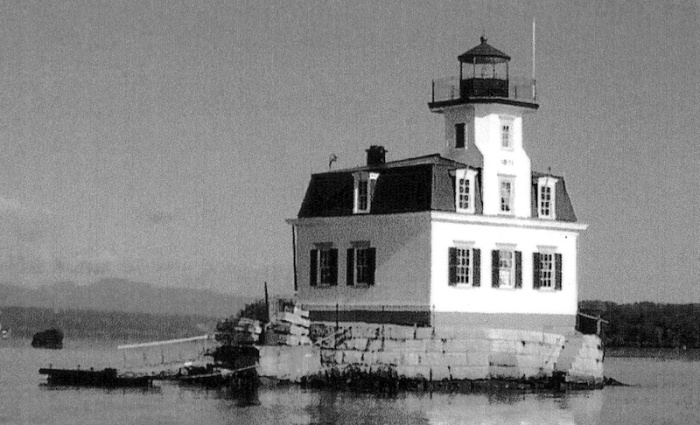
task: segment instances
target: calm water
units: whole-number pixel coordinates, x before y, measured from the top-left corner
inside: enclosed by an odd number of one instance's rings
[[[38,374],[38,369],[51,363],[56,367],[91,367],[121,366],[123,359],[113,346],[92,347],[88,343],[68,342],[64,351],[36,350],[16,342],[14,346],[0,345],[0,424],[251,424],[562,424],[700,424],[700,362],[610,358],[606,359],[606,374],[635,387],[610,387],[601,391],[571,392],[564,394],[447,394],[403,393],[396,396],[382,396],[301,389],[293,387],[261,388],[255,400],[246,400],[227,390],[205,390],[179,386],[169,383],[156,383],[157,387],[149,390],[60,389],[39,385],[46,379]]]

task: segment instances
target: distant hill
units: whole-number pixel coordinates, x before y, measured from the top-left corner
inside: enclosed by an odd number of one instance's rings
[[[120,279],[104,279],[89,285],[80,285],[70,282],[65,282],[34,288],[26,288],[0,283],[0,307],[37,307],[58,310],[80,310],[113,311],[162,315],[194,315],[208,317],[225,317],[235,314],[247,304],[255,301],[250,298],[239,297],[207,290],[169,287],[159,287],[149,284]]]
[[[37,332],[52,328],[59,328],[68,339],[80,339],[130,341],[152,341],[195,336],[213,332],[217,320],[215,318],[190,315],[170,315],[124,312],[111,312],[88,310],[62,310],[33,307],[3,307],[1,317],[3,326],[11,330],[12,339],[22,338],[29,339]]]

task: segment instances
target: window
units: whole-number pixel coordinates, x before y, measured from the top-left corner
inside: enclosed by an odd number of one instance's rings
[[[459,124],[455,124],[455,148],[464,148],[465,146],[465,123],[457,123]]]
[[[369,180],[362,180],[358,182],[358,195],[357,207],[358,211],[367,211],[369,206],[369,196],[368,198],[369,190]]]
[[[540,254],[539,287],[542,288],[553,288],[554,273],[553,275],[554,267],[554,254]]]
[[[558,180],[549,176],[538,178],[537,193],[537,212],[539,218],[555,219],[555,186]]]
[[[450,247],[448,252],[449,260],[448,264],[449,268],[449,286],[463,286],[480,287],[480,249],[461,247]]]
[[[318,249],[311,250],[310,257],[310,286],[315,286],[319,285],[324,286],[333,285],[337,285],[337,272],[338,250],[330,247],[330,246],[321,245]]]
[[[520,251],[515,251],[509,248],[492,251],[492,287],[497,288],[522,288],[522,256]]]
[[[501,118],[501,149],[512,150],[513,148],[513,120],[509,118]]]
[[[376,248],[369,247],[369,243],[360,243],[355,247],[347,249],[347,286],[362,285],[374,285],[376,253]]]
[[[378,177],[378,173],[368,173],[359,173],[355,175],[355,194],[354,213],[366,213],[370,212],[372,198],[376,181]]]
[[[533,259],[533,287],[536,289],[547,289],[562,290],[562,255],[558,253],[548,252],[535,252]]]
[[[458,180],[458,203],[457,208],[460,210],[467,210],[471,208],[473,194],[471,190],[471,182],[467,177],[463,177]]]
[[[506,214],[512,214],[513,210],[513,178],[509,177],[504,177],[499,177],[500,197],[500,212]]]
[[[475,213],[475,182],[476,170],[468,169],[457,170],[455,174],[455,185],[456,183],[455,192],[456,196],[455,203],[457,212]]]

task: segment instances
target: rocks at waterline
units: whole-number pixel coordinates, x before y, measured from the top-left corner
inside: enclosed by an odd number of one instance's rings
[[[52,328],[47,330],[35,333],[33,337],[31,344],[32,348],[59,349],[63,349],[63,338],[64,336],[62,331],[56,328]]]

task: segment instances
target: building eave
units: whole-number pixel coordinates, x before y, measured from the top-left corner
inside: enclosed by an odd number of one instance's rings
[[[525,228],[563,231],[582,232],[588,228],[588,224],[553,220],[544,220],[540,219],[482,215],[435,211],[422,211],[418,212],[411,212],[391,214],[358,214],[347,216],[315,217],[289,218],[284,221],[291,226],[312,226],[336,223],[340,220],[351,222],[355,220],[359,223],[369,218],[378,219],[390,219],[394,217],[421,216],[428,218],[434,222],[484,225],[502,227]]]
[[[546,220],[530,218],[467,214],[448,212],[431,211],[430,215],[432,222],[440,222],[464,224],[491,225],[490,226],[521,228],[527,228],[549,230],[580,232],[584,231],[588,228],[588,224],[553,220]]]
[[[385,219],[389,219],[397,217],[419,217],[424,216],[427,220],[430,216],[431,211],[417,211],[415,212],[387,213],[385,214],[359,214],[334,216],[312,217],[308,217],[290,218],[285,220],[288,225],[295,226],[309,226],[324,225],[338,222],[340,220],[348,221],[349,222],[354,221],[361,222],[371,218],[380,220]]]
[[[508,105],[535,110],[539,109],[539,104],[533,102],[521,100],[517,100],[501,97],[474,97],[472,98],[456,99],[443,101],[429,102],[428,105],[431,112],[442,113],[444,109],[458,105],[477,104],[501,104]]]

